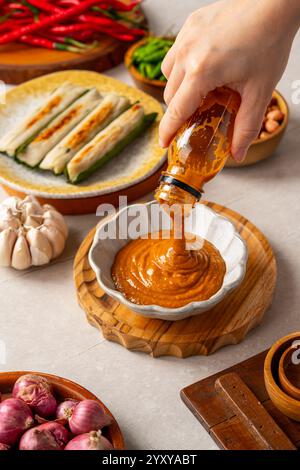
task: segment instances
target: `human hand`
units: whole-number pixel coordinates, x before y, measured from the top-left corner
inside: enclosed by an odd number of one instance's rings
[[[180,31],[174,44],[162,64],[162,70],[168,81],[164,95],[168,108],[160,126],[160,139],[162,147],[166,147],[177,130],[198,107],[202,96],[219,86],[227,86],[239,92],[242,100],[236,119],[231,152],[237,162],[243,161],[250,144],[258,136],[264,114],[274,89],[285,69],[294,37],[300,24],[300,8],[298,0],[290,0],[288,9],[285,0],[222,0],[197,10],[191,14]]]

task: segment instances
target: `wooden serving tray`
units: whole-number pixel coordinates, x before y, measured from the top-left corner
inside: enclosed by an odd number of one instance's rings
[[[223,346],[241,342],[249,331],[260,323],[272,299],[276,281],[276,262],[271,248],[266,238],[251,222],[235,212],[223,206],[213,203],[206,203],[213,209],[231,220],[248,245],[248,257],[247,272],[241,285],[216,306],[206,313],[179,321],[168,321],[146,318],[131,311],[122,304],[108,296],[98,285],[95,274],[89,265],[88,256],[96,229],[90,232],[80,247],[76,256],[74,264],[74,276],[79,304],[83,308],[90,323],[100,329],[105,338],[120,344],[128,349],[148,353],[155,357],[169,355],[183,358],[194,355],[207,355],[214,352]]]
[[[5,45],[0,47],[0,79],[9,84],[19,84],[31,79],[57,71],[77,69],[82,70],[90,70],[98,72],[102,72],[118,65],[122,62],[126,51],[132,43],[123,42],[106,35],[99,35],[98,39],[99,45],[94,49],[87,51],[83,54],[78,54],[66,51],[52,50],[16,43]],[[147,26],[148,22],[145,16],[142,25]],[[144,14],[142,7],[141,12]]]
[[[269,398],[264,383],[264,362],[267,350],[230,368],[220,372],[185,388],[181,392],[181,398],[191,411],[204,427],[221,449],[230,450],[293,450],[300,449],[300,423],[292,420],[281,413],[273,404]]]
[[[101,72],[111,68],[121,63],[128,45],[110,37],[103,37],[98,47],[82,54],[78,54],[66,51],[51,50],[14,43],[0,48],[0,79],[9,84],[19,84],[28,80],[50,73],[62,70],[83,69]]]

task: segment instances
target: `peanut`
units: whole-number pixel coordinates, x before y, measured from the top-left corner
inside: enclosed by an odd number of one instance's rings
[[[274,133],[278,128],[280,125],[277,121],[270,119],[268,119],[265,123],[265,130],[270,133]]]
[[[267,139],[270,135],[268,132],[262,131],[259,136],[260,139],[263,140]]]
[[[279,122],[283,121],[284,115],[280,109],[275,109],[271,111],[267,114],[267,119],[273,120]]]

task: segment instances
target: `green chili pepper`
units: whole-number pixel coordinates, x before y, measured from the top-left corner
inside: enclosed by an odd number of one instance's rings
[[[146,63],[145,68],[147,78],[148,78],[152,79],[151,78],[153,67],[153,65],[151,64]]]
[[[159,63],[155,65],[155,66],[152,70],[151,76],[148,78],[153,79],[154,79],[158,78],[161,74],[161,66],[162,62],[159,62]]]
[[[146,77],[146,65],[145,63],[141,63],[140,65],[139,63],[138,69],[142,75]]]
[[[164,50],[154,52],[145,56],[144,55],[143,61],[150,63],[156,63],[163,60],[165,57],[168,51],[169,50],[164,49]]]

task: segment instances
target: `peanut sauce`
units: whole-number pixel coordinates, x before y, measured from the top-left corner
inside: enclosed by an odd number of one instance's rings
[[[226,270],[226,265],[218,250],[209,242],[198,237],[186,234],[186,239],[164,238],[164,231],[156,234],[157,238],[139,239],[134,240],[129,243],[117,253],[112,269],[112,276],[117,289],[131,302],[142,305],[157,305],[169,308],[181,307],[191,302],[207,300],[221,288]]]

